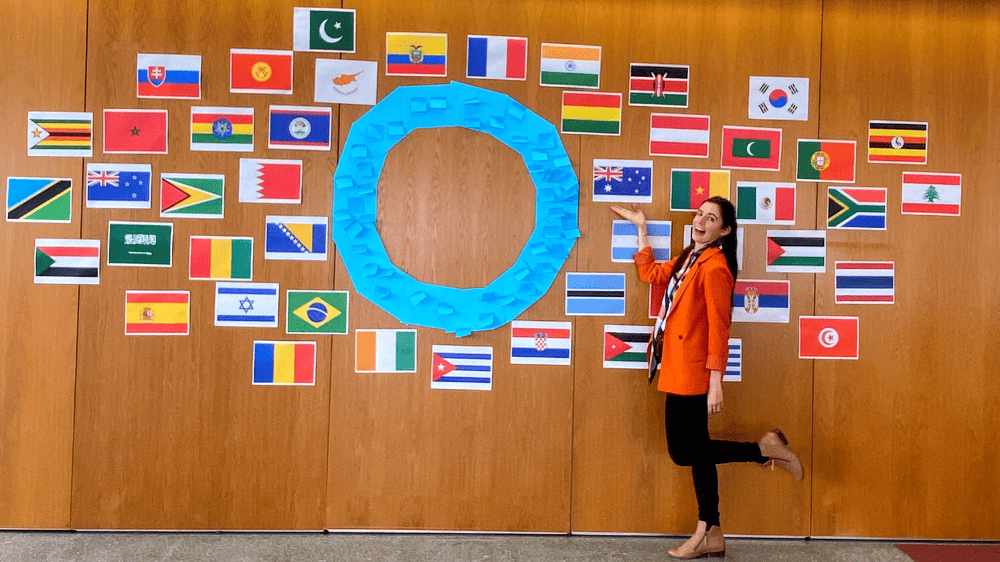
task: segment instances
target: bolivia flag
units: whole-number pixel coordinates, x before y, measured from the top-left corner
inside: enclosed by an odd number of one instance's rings
[[[921,214],[959,216],[961,207],[961,174],[947,173],[932,173],[904,172],[902,179],[902,204],[901,213],[906,214]]]
[[[233,108],[191,107],[191,151],[254,151],[254,108]]]
[[[189,335],[189,291],[126,291],[126,322],[125,331],[126,335]]]
[[[293,75],[292,51],[231,49],[231,77],[230,88],[233,93],[261,93],[292,94]]]
[[[417,76],[447,76],[447,34],[423,33],[409,33],[387,32],[386,37],[386,75]]]
[[[315,368],[316,342],[296,342],[254,341],[253,366],[253,385],[315,385]]]
[[[728,170],[706,170],[672,169],[671,174],[671,204],[670,209],[676,211],[695,211],[709,198],[713,196],[730,197],[730,174]]]
[[[385,373],[416,372],[416,330],[393,330],[385,329],[367,330],[357,329],[356,334],[356,365],[355,369],[357,373]]]
[[[782,133],[781,129],[771,128],[758,128],[723,126],[723,146],[721,166],[725,168],[780,170],[781,142]]]
[[[598,88],[600,84],[601,52],[601,46],[568,45],[543,43],[541,47],[541,68],[540,85],[544,86]]]
[[[561,133],[572,133],[620,136],[622,93],[600,93],[565,91],[562,97],[562,118]]]
[[[189,279],[222,280],[252,280],[253,250],[253,238],[214,237],[210,236],[191,236],[190,241]]]
[[[853,183],[855,179],[856,141],[850,141],[812,140],[800,139],[798,143],[796,180],[801,181],[824,181],[846,183]]]

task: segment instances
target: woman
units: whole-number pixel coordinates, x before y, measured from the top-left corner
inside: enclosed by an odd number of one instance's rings
[[[726,543],[720,527],[717,464],[735,462],[755,462],[785,469],[799,481],[804,477],[800,460],[787,449],[787,440],[779,429],[769,432],[758,443],[711,440],[708,431],[708,417],[723,408],[722,377],[728,358],[728,344],[734,284],[737,274],[737,228],[734,205],[724,197],[711,197],[697,209],[692,226],[692,243],[675,258],[663,264],[656,264],[646,234],[646,218],[637,204],[630,209],[615,206],[611,209],[637,226],[639,252],[634,255],[641,281],[668,285],[651,341],[658,342],[662,353],[658,390],[666,392],[665,424],[669,455],[678,466],[691,466],[699,513],[698,529],[686,543],[668,552],[675,558],[687,559],[705,556],[724,556]]]

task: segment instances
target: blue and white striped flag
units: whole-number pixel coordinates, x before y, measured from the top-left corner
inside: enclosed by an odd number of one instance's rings
[[[738,338],[730,338],[728,341],[729,349],[729,353],[726,370],[722,381],[737,382],[742,381],[742,339]]]
[[[614,220],[612,230],[612,250],[611,261],[618,263],[631,263],[633,260],[632,256],[637,252],[637,245],[638,231],[636,226],[629,221],[621,220]],[[647,221],[646,230],[648,240],[656,261],[669,261],[671,254],[671,221]]]
[[[580,273],[568,272],[566,276],[566,315],[621,316],[625,316],[625,273]]]
[[[432,350],[432,374],[431,389],[492,390],[492,369],[493,347],[433,345]]]
[[[247,283],[217,282],[216,287],[215,312],[215,326],[256,327],[278,327],[279,285],[275,283]]]

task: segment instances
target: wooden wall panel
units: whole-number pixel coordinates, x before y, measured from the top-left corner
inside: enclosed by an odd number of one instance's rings
[[[76,362],[77,313],[80,290],[77,286],[33,285],[35,238],[78,238],[80,231],[82,159],[77,157],[28,157],[24,138],[28,111],[84,111],[86,2],[79,0],[40,3],[20,0],[4,5],[8,31],[0,39],[0,60],[4,60],[4,72],[0,74],[0,90],[3,96],[3,118],[0,122],[0,176],[5,194],[7,176],[70,177],[74,185],[72,224],[0,223],[0,270],[4,279],[0,291],[0,366],[0,528],[65,528],[69,525],[74,382]]]
[[[860,361],[816,361],[813,531],[815,535],[997,539],[1000,535],[1000,493],[997,488],[1000,461],[994,444],[1000,436],[995,422],[1000,396],[996,382],[998,292],[996,288],[1000,197],[995,187],[1000,136],[994,117],[1000,100],[1000,13],[989,3],[940,1],[871,3],[848,0],[825,1],[820,131],[823,138],[866,138],[868,119],[885,119],[929,122],[927,166],[868,164],[860,141],[858,185],[889,187],[888,231],[883,233],[830,232],[829,259],[895,260],[897,304],[890,306],[834,305],[831,272],[817,278],[817,313],[860,316]],[[902,171],[961,172],[963,181],[961,218],[900,215]]]
[[[291,49],[293,1],[258,2],[250,9],[236,2],[206,3],[191,0],[171,3],[94,1],[90,9],[87,108],[98,114],[105,108],[166,108],[169,112],[169,155],[114,156],[95,151],[94,161],[152,162],[154,183],[162,172],[226,174],[226,212],[223,220],[175,219],[173,268],[106,267],[101,284],[83,303],[79,357],[72,524],[78,528],[251,529],[320,529],[324,510],[328,422],[329,378],[321,368],[312,387],[251,386],[251,363],[253,340],[317,340],[317,365],[330,364],[330,339],[284,335],[284,318],[275,329],[214,327],[214,281],[188,281],[189,236],[196,234],[255,236],[254,282],[279,282],[283,316],[285,290],[331,287],[333,252],[326,263],[263,260],[265,215],[329,215],[331,200],[330,182],[337,154],[266,149],[268,104],[313,105],[312,59],[303,56],[296,59],[294,95],[229,94],[229,49],[234,48]],[[240,153],[190,151],[190,109],[193,105],[255,108],[256,132],[254,157],[303,159],[303,202],[300,206],[238,203],[238,173]],[[191,291],[191,334],[186,337],[125,337],[122,309],[126,289],[174,289]],[[201,101],[135,99],[136,53],[194,53],[202,56],[203,88]],[[83,223],[84,236],[106,238],[109,220],[168,221],[158,217],[159,196],[154,194],[152,210],[87,210]]]
[[[444,529],[499,531],[569,531],[573,368],[510,366],[510,326],[504,327],[458,339],[438,329],[418,329],[417,374],[367,375],[354,374],[354,337],[334,341],[332,373],[328,528]],[[511,266],[534,226],[534,189],[521,157],[491,137],[465,129],[414,131],[391,151],[378,184],[378,229],[393,262],[420,281],[460,287],[483,286]],[[390,2],[344,3],[358,10],[360,38],[356,59],[377,60],[384,75],[385,31],[447,32],[449,41],[449,78],[506,93],[551,122],[559,122],[560,89],[537,88],[539,39],[570,41],[583,20],[580,5],[566,6],[567,12],[543,2],[450,3],[433,11],[413,11],[410,6]],[[528,36],[528,82],[465,80],[465,39],[468,33]],[[495,354],[492,392],[430,390],[431,348],[435,345],[492,345]],[[351,328],[406,328],[366,299],[353,295]],[[559,276],[548,293],[520,316],[525,319],[563,320],[563,275]],[[400,85],[442,83],[443,79],[379,77],[380,99]],[[345,106],[342,110],[342,139],[363,109]],[[338,289],[353,288],[342,262],[338,261],[336,281]],[[563,138],[569,154],[574,160],[580,142]],[[576,264],[574,251],[566,264]]]
[[[736,2],[659,4],[647,3],[588,2],[584,35],[578,39],[603,45],[602,90],[627,91],[629,62],[691,65],[690,103],[686,110],[625,107],[622,137],[588,137],[582,143],[580,175],[586,192],[592,158],[648,159],[650,112],[711,115],[710,157],[706,159],[654,157],[654,202],[645,206],[647,217],[672,220],[674,255],[682,249],[683,226],[691,222],[693,213],[669,212],[670,168],[720,168],[722,125],[781,127],[784,131],[781,172],[732,171],[733,190],[737,180],[793,181],[795,169],[794,138],[814,136],[817,122],[814,105],[808,122],[751,121],[746,117],[749,75],[806,76],[815,84],[819,75],[820,35],[820,2],[780,2],[764,5]],[[644,372],[601,369],[604,324],[647,324],[648,285],[639,282],[634,265],[609,263],[609,248],[613,215],[609,204],[595,203],[585,194],[581,203],[580,271],[624,271],[627,276],[627,317],[585,318],[577,322],[574,403],[573,531],[684,533],[693,531],[698,518],[689,468],[677,468],[668,456],[664,432],[664,395],[646,384]],[[755,465],[732,465],[719,468],[722,526],[729,533],[808,535],[812,365],[797,358],[795,324],[733,324],[732,337],[743,337],[744,361],[743,382],[723,384],[725,409],[710,422],[713,437],[754,442],[771,427],[781,426],[806,464],[807,481],[797,484],[784,474],[764,472]],[[791,279],[791,315],[812,314],[813,274],[764,274],[764,226],[745,226],[744,279]],[[800,183],[797,228],[811,228],[814,220],[813,186]],[[628,22],[628,33],[606,33],[607,22]]]

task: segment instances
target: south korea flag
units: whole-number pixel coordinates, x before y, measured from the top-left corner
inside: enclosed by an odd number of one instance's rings
[[[751,76],[749,82],[748,115],[749,119],[776,120],[791,120],[804,121],[808,120],[809,90],[809,79],[801,77],[769,77]]]

